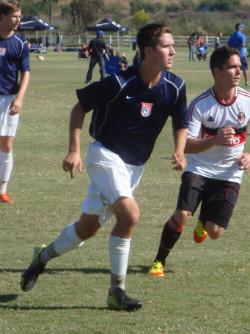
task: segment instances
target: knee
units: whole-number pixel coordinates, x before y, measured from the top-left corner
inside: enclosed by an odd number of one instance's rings
[[[13,142],[12,138],[8,137],[2,137],[0,140],[0,150],[5,153],[10,153],[12,150],[12,142]]]
[[[98,216],[90,215],[85,214],[83,213],[78,222],[77,221],[75,227],[78,235],[83,241],[92,237],[97,233],[101,226],[100,225],[98,220]]]
[[[207,231],[210,238],[210,239],[215,240],[219,238],[224,234],[225,230],[224,228],[215,224],[209,222],[205,224],[205,227]]]
[[[173,217],[175,221],[178,225],[183,226],[187,223],[188,218],[191,216],[191,212],[190,211],[182,210],[176,210],[176,212],[175,212]]]
[[[116,210],[116,214],[117,220],[122,222],[123,221],[125,222],[127,226],[132,227],[136,226],[139,222],[140,216],[140,210],[138,205],[135,200],[126,198],[123,202],[122,200],[122,204],[119,208],[119,210]]]

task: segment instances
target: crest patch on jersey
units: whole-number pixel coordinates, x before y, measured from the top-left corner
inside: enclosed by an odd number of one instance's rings
[[[6,48],[0,48],[0,56],[5,56],[6,54]]]
[[[245,114],[242,112],[241,111],[238,115],[238,121],[241,125],[244,121],[245,119]]]
[[[153,103],[150,103],[142,102],[141,107],[141,115],[144,117],[149,117],[151,114],[152,109],[153,105]]]

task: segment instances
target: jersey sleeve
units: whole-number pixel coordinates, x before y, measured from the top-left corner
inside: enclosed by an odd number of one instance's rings
[[[92,110],[99,106],[103,106],[105,105],[114,98],[118,91],[118,84],[115,78],[115,76],[110,76],[100,81],[95,82],[86,87],[85,88],[76,90],[76,92],[79,102],[83,109],[87,112]]]
[[[186,89],[185,84],[182,80],[182,84],[180,87],[177,91],[177,98],[175,104],[173,108],[172,117],[172,124],[174,129],[177,130],[183,128],[188,128],[189,119],[187,107],[186,94]]]
[[[196,137],[196,138],[200,137],[201,132],[202,120],[201,115],[199,109],[196,105],[194,105],[191,103],[188,109],[189,111],[189,122],[188,133],[188,137]]]
[[[20,71],[22,73],[28,71],[30,71],[30,67],[29,54],[29,49],[28,44],[29,43],[25,42],[24,41],[23,48],[21,56],[21,60]]]

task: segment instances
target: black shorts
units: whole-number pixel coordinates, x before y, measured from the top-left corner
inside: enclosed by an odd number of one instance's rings
[[[233,182],[207,178],[190,172],[183,172],[182,179],[177,205],[177,209],[190,211],[193,215],[200,204],[201,204],[199,218],[203,223],[210,221],[226,229],[233,212],[235,205],[237,201],[240,188],[240,184]]]

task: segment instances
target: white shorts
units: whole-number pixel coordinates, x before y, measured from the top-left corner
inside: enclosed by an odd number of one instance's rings
[[[14,115],[9,114],[10,110],[10,106],[12,102],[15,97],[15,95],[0,95],[0,136],[6,136],[15,137],[19,119],[19,113]]]
[[[86,161],[86,166],[88,174],[91,180],[91,183],[88,189],[88,194],[86,199],[82,202],[81,206],[83,213],[98,215],[100,224],[105,223],[112,215],[112,211],[109,207],[121,197],[133,198],[133,194],[142,177],[144,169],[144,165],[138,166],[134,166],[126,164],[123,161],[118,155],[107,149],[102,144],[95,142],[89,145]]]

